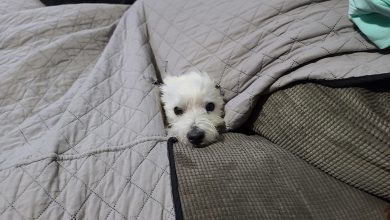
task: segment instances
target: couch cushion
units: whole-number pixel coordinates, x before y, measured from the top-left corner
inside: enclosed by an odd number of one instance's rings
[[[370,88],[332,88],[310,83],[297,85],[276,92],[270,96],[257,108],[258,112],[254,115],[255,121],[252,129],[257,133],[295,154],[336,178],[385,199],[390,199],[390,166],[389,162],[390,154],[390,90],[387,84],[381,91],[378,83],[372,84]]]
[[[176,198],[176,209],[180,200],[184,219],[335,219],[383,219],[386,202],[335,179],[314,167],[282,148],[257,135],[249,136],[236,133],[224,134],[224,140],[204,148],[197,148],[176,144],[169,149],[174,158],[174,162],[170,164],[176,168],[170,175],[177,174],[178,189],[180,199]],[[174,188],[177,185],[173,181]]]

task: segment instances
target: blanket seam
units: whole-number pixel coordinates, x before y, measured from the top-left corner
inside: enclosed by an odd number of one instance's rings
[[[83,153],[81,153],[77,155],[67,155],[55,154],[55,153],[47,155],[32,159],[28,161],[18,163],[1,168],[0,167],[0,172],[6,170],[13,168],[17,168],[31,164],[37,162],[48,159],[52,159],[52,161],[59,161],[72,160],[79,159],[102,153],[111,152],[115,152],[125,150],[130,148],[138,144],[139,144],[152,141],[162,142],[163,141],[167,141],[168,139],[167,137],[159,136],[155,136],[151,137],[143,138],[141,139],[131,143],[107,148],[107,147],[99,149],[87,151]]]

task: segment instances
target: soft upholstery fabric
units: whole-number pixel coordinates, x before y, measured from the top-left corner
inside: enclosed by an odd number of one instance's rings
[[[385,210],[389,203],[350,186],[322,172],[286,150],[257,135],[248,136],[241,134],[232,133],[224,135],[225,140],[204,148],[195,148],[178,144],[174,145],[173,149],[178,180],[178,186],[184,219],[211,219],[215,220],[240,219],[280,219],[347,220],[351,219],[383,220]]]
[[[385,199],[390,199],[390,90],[388,86],[389,80],[382,83],[378,82],[371,84],[370,88],[331,88],[316,84],[304,84],[298,85],[278,91],[271,95],[258,107],[253,127],[254,131],[338,179]]]

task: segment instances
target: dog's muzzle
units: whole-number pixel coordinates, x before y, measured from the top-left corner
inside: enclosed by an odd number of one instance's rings
[[[197,127],[192,127],[190,131],[187,134],[187,138],[190,143],[194,145],[200,145],[205,137],[205,132]]]

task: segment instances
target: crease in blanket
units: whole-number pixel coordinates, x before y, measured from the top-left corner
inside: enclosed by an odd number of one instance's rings
[[[120,151],[131,148],[136,145],[147,142],[157,142],[155,143],[161,142],[168,141],[168,137],[162,136],[154,136],[156,137],[150,136],[152,137],[141,138],[135,141],[130,143],[117,146],[104,147],[84,152],[80,152],[77,154],[56,154],[54,153],[42,156],[35,158],[26,158],[29,160],[22,162],[18,163],[6,166],[7,167],[0,167],[0,171],[6,170],[14,167],[18,167],[26,165],[43,160],[50,159],[52,160],[50,161],[60,161],[78,159],[85,157],[87,157],[98,154],[108,152],[113,152]]]

